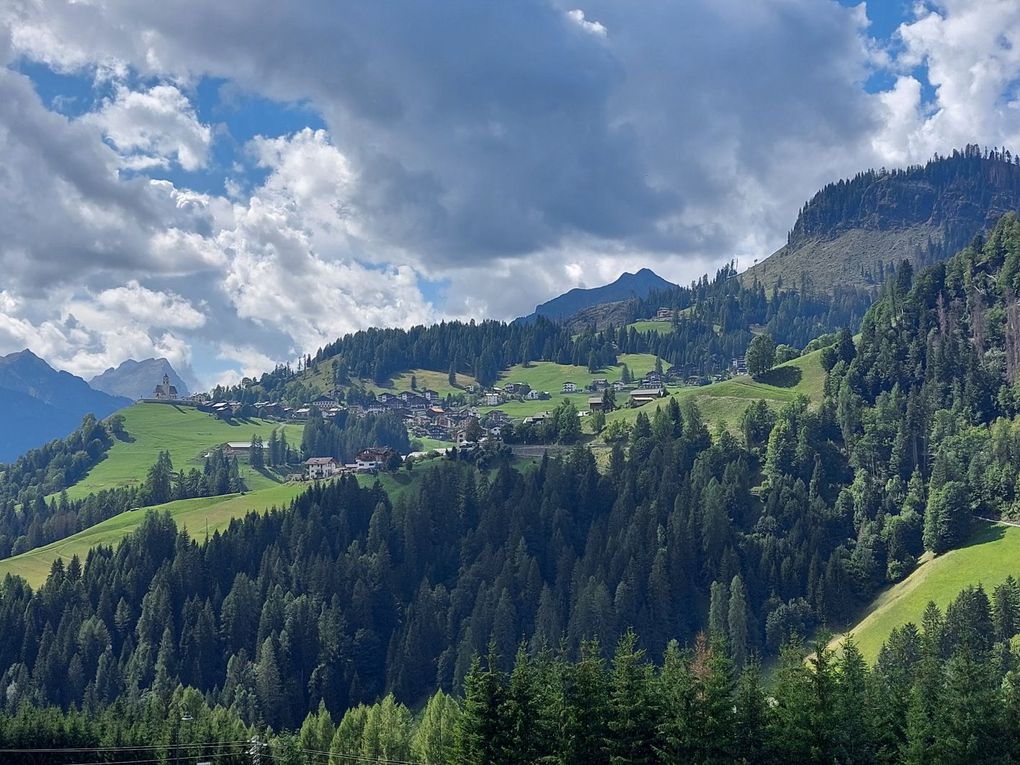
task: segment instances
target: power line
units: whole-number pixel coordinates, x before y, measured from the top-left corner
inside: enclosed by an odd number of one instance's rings
[[[68,763],[63,765],[149,765],[188,761],[193,760],[196,755],[192,753],[183,755],[130,760],[98,761],[97,760]],[[244,754],[243,750],[236,752],[218,752],[216,756]]]
[[[230,742],[167,743],[154,745],[133,745],[111,746],[43,748],[0,748],[0,754],[62,753],[103,752],[140,752],[158,750],[168,748],[189,749],[209,747],[214,748],[248,746],[251,742],[245,740]]]

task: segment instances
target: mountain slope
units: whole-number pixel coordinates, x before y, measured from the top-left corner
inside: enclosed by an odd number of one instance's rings
[[[920,625],[927,605],[933,601],[942,610],[966,587],[980,584],[989,593],[1009,576],[1020,577],[1020,528],[981,521],[977,523],[966,545],[940,556],[926,560],[904,580],[883,591],[868,608],[865,615],[856,625],[832,640],[833,647],[839,644],[850,634],[866,658],[873,661],[892,630],[909,622]]]
[[[756,279],[768,288],[778,283],[788,287],[798,287],[806,277],[810,288],[829,291],[838,286],[865,286],[881,284],[891,267],[905,259],[915,265],[928,265],[948,258],[994,224],[1004,213],[1020,209],[1020,167],[1009,154],[983,153],[976,147],[902,170],[866,172],[824,187],[802,209],[784,247],[740,276],[746,285]]]
[[[78,425],[85,414],[93,413],[100,419],[129,404],[129,400],[94,390],[82,379],[67,372],[55,370],[29,350],[0,357],[0,420],[3,424],[0,437],[0,462],[9,462],[26,450],[41,445],[54,438],[66,435]]]
[[[650,292],[674,289],[675,285],[663,279],[649,269],[644,268],[633,274],[625,273],[610,284],[595,288],[576,288],[538,306],[534,312],[528,316],[519,318],[517,322],[529,322],[540,316],[555,321],[566,319],[587,308],[608,303],[628,300],[647,296]]]
[[[190,393],[186,384],[165,358],[150,358],[140,361],[128,359],[115,368],[110,368],[89,381],[90,386],[97,390],[116,396],[123,396],[134,400],[151,396],[156,385],[161,382],[164,375],[168,375],[171,383],[176,387],[179,395],[183,397]]]

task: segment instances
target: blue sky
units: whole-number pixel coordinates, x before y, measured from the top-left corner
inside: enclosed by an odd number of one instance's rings
[[[110,0],[102,5],[15,3],[0,15],[0,146],[9,182],[0,191],[0,353],[28,346],[57,366],[88,377],[126,358],[165,355],[202,387],[265,370],[357,328],[463,318],[510,318],[573,286],[593,286],[646,266],[677,282],[692,279],[735,257],[745,264],[779,247],[801,204],[821,185],[868,167],[918,162],[966,143],[1017,145],[1020,11],[1008,0],[856,3],[819,0],[697,0],[670,2],[523,0],[515,5],[446,0],[428,6],[409,0],[312,0],[286,9],[275,3],[196,0],[189,15],[161,5]]]

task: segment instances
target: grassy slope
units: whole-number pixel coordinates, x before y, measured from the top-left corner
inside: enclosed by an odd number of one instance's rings
[[[1020,528],[979,522],[967,546],[925,561],[903,581],[882,592],[869,607],[866,616],[849,631],[869,661],[875,660],[882,645],[893,628],[911,622],[918,624],[929,601],[933,601],[943,610],[961,590],[970,585],[982,584],[988,594],[1009,575],[1020,578]],[[838,645],[841,637],[833,640],[833,646]]]
[[[639,332],[656,332],[660,334],[665,334],[672,333],[673,329],[671,321],[653,320],[642,320],[627,325],[628,330],[632,328]]]
[[[464,387],[475,384],[474,378],[464,374],[457,374],[457,387],[450,386],[447,372],[418,369],[412,369],[394,376],[386,385],[381,386],[369,380],[358,381],[364,388],[377,393],[384,391],[395,393],[411,390],[411,375],[415,376],[418,390],[429,388],[436,391],[444,397],[448,394],[455,394]],[[331,381],[332,370],[329,362],[325,362],[305,377],[304,382],[322,393],[334,388]]]
[[[627,365],[632,377],[638,379],[655,368],[655,356],[650,354],[620,354],[618,365],[607,367],[593,374],[586,367],[560,364],[553,362],[534,362],[527,367],[517,365],[500,374],[499,385],[518,382],[526,383],[534,389],[549,392],[552,396],[548,400],[512,402],[495,407],[478,407],[483,412],[498,409],[515,418],[521,418],[552,410],[563,399],[571,399],[579,410],[586,410],[588,393],[560,394],[564,382],[571,381],[582,387],[587,385],[597,378],[605,378],[612,382],[621,378],[623,364]]]
[[[266,439],[273,428],[281,428],[291,443],[300,443],[302,424],[283,424],[257,419],[231,424],[190,407],[179,407],[162,404],[136,404],[121,411],[125,418],[125,427],[132,440],[116,442],[105,458],[67,492],[71,498],[83,497],[98,490],[140,483],[162,450],[169,450],[176,469],[200,468],[202,455],[211,448],[229,441],[248,441],[256,433]],[[242,476],[252,490],[273,486],[272,480],[242,465]]]
[[[763,399],[771,406],[778,407],[793,400],[799,395],[806,395],[814,402],[819,402],[822,397],[825,375],[820,363],[820,352],[816,351],[776,367],[762,382],[746,376],[742,376],[700,387],[684,387],[670,395],[679,400],[692,399],[698,406],[705,420],[712,425],[724,423],[731,428],[737,427],[745,409],[752,400]],[[641,410],[651,415],[656,405],[647,405],[637,409],[625,408],[609,414],[607,420],[621,419],[632,423]]]
[[[285,507],[309,486],[305,483],[272,484],[266,488],[246,493],[175,501],[154,507],[128,511],[64,539],[5,560],[0,560],[0,579],[7,573],[24,577],[32,586],[37,586],[45,580],[55,559],[61,557],[66,562],[76,553],[83,562],[92,546],[115,545],[142,523],[146,513],[152,510],[169,512],[179,528],[187,528],[193,537],[203,538],[207,530],[210,534],[226,528],[232,519],[242,517],[250,511],[266,512],[273,507]],[[417,464],[414,470],[376,476],[358,476],[359,484],[370,487],[377,479],[392,499],[414,487],[424,472],[440,464],[441,458]]]
[[[179,527],[186,527],[195,536],[204,536],[207,527],[210,534],[229,525],[231,519],[242,516],[252,510],[265,511],[274,506],[284,506],[307,487],[301,484],[280,484],[249,493],[181,500],[150,508],[130,510],[64,539],[5,560],[0,560],[0,577],[8,573],[23,576],[33,587],[44,581],[54,560],[59,556],[67,562],[76,553],[83,562],[89,549],[96,546],[114,544],[138,527],[149,510],[168,511]]]

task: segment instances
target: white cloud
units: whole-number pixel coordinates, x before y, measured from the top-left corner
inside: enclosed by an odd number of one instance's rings
[[[209,126],[201,124],[192,105],[174,85],[161,84],[144,91],[133,91],[122,85],[116,87],[115,95],[105,101],[100,109],[82,118],[97,126],[122,156],[124,165],[131,169],[140,170],[152,167],[169,167],[171,162],[176,162],[186,171],[196,171],[206,165],[212,140],[212,131]]]
[[[428,320],[433,314],[418,290],[416,272],[407,265],[395,266],[376,253],[364,252],[366,259],[379,261],[379,265],[360,263],[356,256],[365,243],[358,233],[352,198],[357,184],[346,158],[328,142],[325,132],[304,130],[288,138],[258,139],[251,146],[261,166],[271,169],[269,176],[244,205],[235,206],[235,224],[216,233],[215,242],[230,255],[222,290],[241,316],[289,335],[298,353],[317,347],[341,334],[370,326],[406,325]]]
[[[970,143],[1020,148],[1020,103],[1016,87],[1020,77],[1020,5],[1013,0],[946,0],[936,3],[917,3],[913,19],[901,25],[898,32],[904,48],[891,62],[900,74],[893,89],[879,96],[889,116],[882,131],[875,138],[875,146],[887,162],[922,162],[936,152],[944,153]],[[925,106],[921,101],[922,83],[914,72],[916,67],[934,90],[934,102]]]
[[[606,27],[597,21],[591,21],[586,18],[584,11],[577,9],[572,9],[567,12],[567,17],[585,31],[596,36],[604,37],[608,34]]]
[[[164,2],[45,3],[17,0],[0,10],[0,63],[12,53],[95,79],[106,98],[93,113],[71,120],[44,108],[24,75],[0,67],[0,265],[6,277],[0,307],[0,350],[24,344],[77,371],[100,369],[128,355],[165,354],[186,363],[192,341],[217,348],[238,374],[253,373],[359,327],[427,322],[442,315],[511,317],[572,286],[592,286],[646,265],[677,281],[686,281],[736,256],[746,262],[780,245],[801,203],[823,184],[872,165],[912,162],[966,143],[1010,144],[1020,138],[1016,84],[1020,79],[1020,7],[1004,0],[951,0],[921,5],[890,47],[869,39],[864,8],[814,0],[708,0],[588,1],[583,10],[564,0],[523,0],[470,13],[461,5],[310,0],[297,6],[195,0],[187,14]],[[245,157],[260,173],[232,172],[221,196],[144,178],[146,167],[208,171],[214,132],[186,96],[203,77],[222,78],[230,87],[317,110],[329,127],[249,140]],[[421,295],[420,278],[450,283],[446,305],[437,310]],[[878,67],[896,74],[895,84],[884,93],[868,94],[862,85]],[[935,102],[924,103],[925,78],[935,90]],[[132,91],[124,82],[161,83]]]
[[[205,324],[206,318],[204,314],[192,306],[190,302],[173,293],[155,291],[141,286],[137,281],[132,281],[124,286],[105,290],[96,295],[96,305],[115,316],[130,318],[149,327],[158,326],[170,328],[197,329]]]

